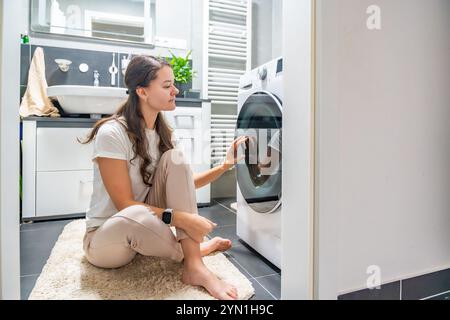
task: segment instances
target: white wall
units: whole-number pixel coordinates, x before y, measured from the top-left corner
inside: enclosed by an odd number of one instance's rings
[[[366,9],[375,2],[371,0],[320,0],[319,24],[321,31],[318,41],[319,49],[318,124],[318,190],[317,207],[320,234],[318,238],[319,283],[324,298],[334,289],[339,294],[366,288],[367,268],[372,265],[380,266],[382,283],[414,276],[450,267],[450,166],[450,51],[450,2],[446,0],[379,0],[375,3],[381,7],[382,29],[370,32],[366,26]],[[332,224],[337,228],[337,232],[332,231]]]
[[[272,4],[272,59],[282,56],[283,50],[283,10],[282,12],[283,4],[283,0],[274,0]]]
[[[272,56],[272,7],[273,3],[272,0],[252,0],[252,69],[271,60]]]
[[[193,70],[196,71],[196,76],[193,80],[193,89],[202,90],[203,66],[203,23],[204,19],[203,14],[203,0],[192,0],[191,20],[192,24],[191,29],[191,37],[190,35],[192,52]]]
[[[18,113],[19,99],[20,33],[20,23],[22,15],[22,6],[12,1],[0,0],[1,15],[0,38],[0,282],[1,286],[0,299],[20,299],[20,257],[19,222],[19,117]]]
[[[1,64],[3,53],[2,54],[3,44],[3,9],[4,11],[3,4],[3,0],[0,0],[0,73],[2,69],[2,64]],[[1,210],[0,212],[0,249],[1,247],[2,243],[1,216]],[[3,85],[2,87],[3,81],[2,77],[0,77],[0,97],[2,92],[3,87]],[[3,288],[2,284],[1,267],[0,270],[0,289]],[[2,255],[0,250],[0,267],[2,264]],[[0,172],[0,189],[1,187],[1,180],[2,174],[0,170]],[[2,110],[2,105],[0,103],[0,115]],[[0,196],[0,198],[0,209],[2,205],[1,198]],[[1,153],[0,156],[0,166],[2,161],[1,157]],[[1,147],[1,134],[0,136],[0,149]],[[0,299],[2,298],[2,294],[0,293]],[[1,193],[1,188],[0,190],[0,195]],[[4,291],[0,290],[0,292]],[[1,117],[0,120],[1,122]]]
[[[191,18],[191,11],[193,8],[199,12],[203,11],[201,5],[196,8],[191,5],[191,0],[157,0],[156,3],[156,33],[159,36],[180,39],[186,39],[189,47],[191,40],[191,29],[194,22]]]
[[[282,6],[283,0],[252,0],[253,19],[252,20],[252,68],[255,68],[282,55],[282,48],[283,44],[282,37]]]

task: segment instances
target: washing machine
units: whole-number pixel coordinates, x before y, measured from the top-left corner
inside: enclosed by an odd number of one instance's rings
[[[282,88],[283,59],[280,57],[244,74],[240,79],[238,98],[238,114],[235,136],[245,135],[250,137],[245,147],[240,150],[241,159],[236,166],[237,194],[237,236],[264,257],[276,266],[281,269],[281,213],[282,161],[281,153],[283,86]]]

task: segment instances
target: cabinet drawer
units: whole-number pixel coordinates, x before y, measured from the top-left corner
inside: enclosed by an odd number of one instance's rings
[[[56,171],[79,170],[92,170],[93,166],[91,159],[93,150],[93,143],[85,145],[78,143],[77,138],[83,141],[91,129],[89,128],[37,128],[36,171]]]
[[[49,172],[37,172],[36,177],[36,216],[46,216],[83,213],[88,209],[93,189],[93,170],[87,170],[85,171],[71,171]]]
[[[194,130],[182,129],[178,129],[174,131],[174,139],[177,145],[177,148],[183,151],[186,158],[191,165],[209,163],[210,155],[210,149],[206,147],[209,145],[209,141],[204,141],[208,137],[203,135],[201,129]]]
[[[165,112],[164,114],[166,119],[170,125],[174,129],[202,129],[202,123],[201,121],[202,117],[201,108],[192,108],[184,107],[182,108],[178,108],[174,111],[170,112]]]

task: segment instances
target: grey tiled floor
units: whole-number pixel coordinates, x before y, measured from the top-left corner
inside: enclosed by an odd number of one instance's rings
[[[228,258],[252,283],[255,290],[255,294],[251,300],[269,300],[280,299],[280,287],[281,281],[280,270],[271,264],[238,239],[236,235],[236,215],[234,211],[230,206],[234,199],[218,199],[211,204],[212,207],[200,208],[199,213],[217,223],[218,227],[210,234],[210,237],[219,236],[233,240],[233,248],[225,253]],[[74,220],[57,220],[59,221],[37,222],[29,224],[22,224],[20,233],[21,243],[21,299],[27,299],[49,256],[54,245],[64,226]]]
[[[74,220],[57,220],[59,221],[38,222],[27,224],[22,224],[20,228],[20,248],[21,268],[20,272],[21,278],[21,299],[27,299],[35,283],[45,264],[58,237],[62,231],[65,225]]]
[[[233,247],[224,254],[252,283],[255,290],[255,295],[251,300],[271,300],[280,299],[281,285],[281,275],[280,270],[258,254],[239,239],[236,234],[236,214],[230,205],[236,199],[219,199],[215,201],[215,205],[209,208],[209,211],[200,210],[200,214],[219,224],[210,235],[212,237],[219,236],[233,240]]]

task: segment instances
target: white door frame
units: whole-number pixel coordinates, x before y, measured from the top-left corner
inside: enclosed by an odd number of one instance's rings
[[[0,109],[0,290],[0,299],[6,299],[13,300],[20,299],[20,240],[19,217],[19,119],[20,73],[20,30],[22,18],[23,1],[0,0]]]
[[[314,240],[314,147],[315,85],[314,59],[315,23],[315,0],[283,0],[283,57],[284,96],[283,107],[283,179],[282,238],[281,299],[286,300],[298,299],[302,300],[314,298]]]

